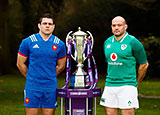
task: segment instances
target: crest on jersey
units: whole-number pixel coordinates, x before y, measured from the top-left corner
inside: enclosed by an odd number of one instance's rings
[[[122,44],[121,47],[122,50],[124,50],[128,47],[127,46],[126,44]]]
[[[118,56],[117,55],[116,53],[112,53],[110,56],[110,57],[112,61],[116,61]]]
[[[26,98],[25,101],[26,104],[30,103],[29,102],[29,98]]]
[[[108,43],[107,48],[110,48],[111,46],[111,44],[109,44]]]
[[[57,50],[57,46],[55,45],[53,45],[52,48],[55,52]]]

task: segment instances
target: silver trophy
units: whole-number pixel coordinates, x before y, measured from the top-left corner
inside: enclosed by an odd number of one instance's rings
[[[93,39],[92,35],[88,30],[87,33],[83,32],[80,27],[79,27],[77,32],[73,33],[72,32],[72,31],[69,32],[66,38],[66,44],[68,48],[68,40],[71,40],[72,45],[74,46],[74,51],[72,55],[71,53],[71,57],[77,62],[77,70],[71,75],[74,76],[74,85],[73,87],[77,88],[81,88],[85,87],[85,76],[88,74],[82,69],[84,65],[83,64],[87,57],[86,49],[87,49],[86,47],[89,39],[90,41],[91,39],[92,43],[91,48],[93,48]]]

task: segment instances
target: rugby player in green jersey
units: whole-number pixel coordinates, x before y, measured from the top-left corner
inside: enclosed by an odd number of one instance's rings
[[[111,25],[113,36],[109,37],[104,43],[104,49],[105,59],[107,63],[108,67],[107,68],[107,73],[105,87],[101,98],[100,105],[104,106],[105,107],[106,115],[117,115],[118,113],[118,109],[120,109],[122,115],[134,115],[135,113],[135,109],[139,108],[138,95],[137,87],[143,79],[146,73],[149,64],[148,63],[145,51],[143,45],[133,36],[129,35],[126,31],[127,27],[128,27],[124,18],[120,16],[116,16],[112,21],[112,25]],[[136,72],[136,66],[138,63],[138,69]]]

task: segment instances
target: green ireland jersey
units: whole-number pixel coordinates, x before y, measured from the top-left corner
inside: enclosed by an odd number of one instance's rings
[[[114,35],[108,38],[104,43],[104,47],[105,59],[108,65],[107,72],[106,81],[105,86],[119,86],[128,85],[137,86],[136,73],[136,64],[143,64],[147,62],[147,59],[145,51],[143,46],[135,37],[130,35],[126,32],[126,33],[121,39],[117,41],[114,37]]]

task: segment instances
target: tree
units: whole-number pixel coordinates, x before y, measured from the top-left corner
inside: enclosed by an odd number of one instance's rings
[[[146,37],[141,41],[144,46],[145,47],[148,58],[149,64],[149,68],[148,72],[149,76],[148,78],[150,79],[157,78],[160,76],[160,71],[159,73],[160,67],[160,57],[159,59],[160,55],[160,51],[159,53],[160,49],[160,38],[156,37],[152,35],[151,35],[147,37]]]
[[[0,36],[1,34],[0,43],[0,74],[4,74],[9,72],[11,69],[11,63],[10,56],[11,58],[10,51],[10,47],[9,43],[10,45],[9,41],[10,42],[9,38],[10,40],[9,30],[8,32],[9,28],[8,21],[9,23],[8,14],[8,0],[1,0],[0,3],[0,12],[1,16],[0,21]]]
[[[160,2],[157,0],[131,0],[133,1],[127,0],[0,0],[0,12],[1,16],[0,21],[0,36],[1,34],[0,43],[0,74],[11,73],[11,68],[15,69],[16,65],[17,52],[19,47],[19,45],[24,38],[38,31],[37,24],[40,16],[46,12],[49,12],[55,17],[56,27],[54,34],[64,41],[67,34],[70,30],[76,31],[80,25],[83,31],[90,31],[93,35],[95,42],[93,51],[95,56],[98,67],[101,72],[105,72],[107,68],[100,64],[104,63],[103,48],[103,43],[108,36],[112,35],[110,25],[111,25],[111,21],[114,16],[120,15],[126,18],[128,26],[130,27],[126,30],[131,34],[136,36],[134,37],[140,37],[143,39],[145,38],[140,36],[148,37],[151,32],[153,36],[154,35],[160,35],[158,29],[154,27],[159,25],[160,16],[160,12],[159,8]],[[159,40],[159,37],[155,38]],[[150,49],[149,52],[153,52]]]

